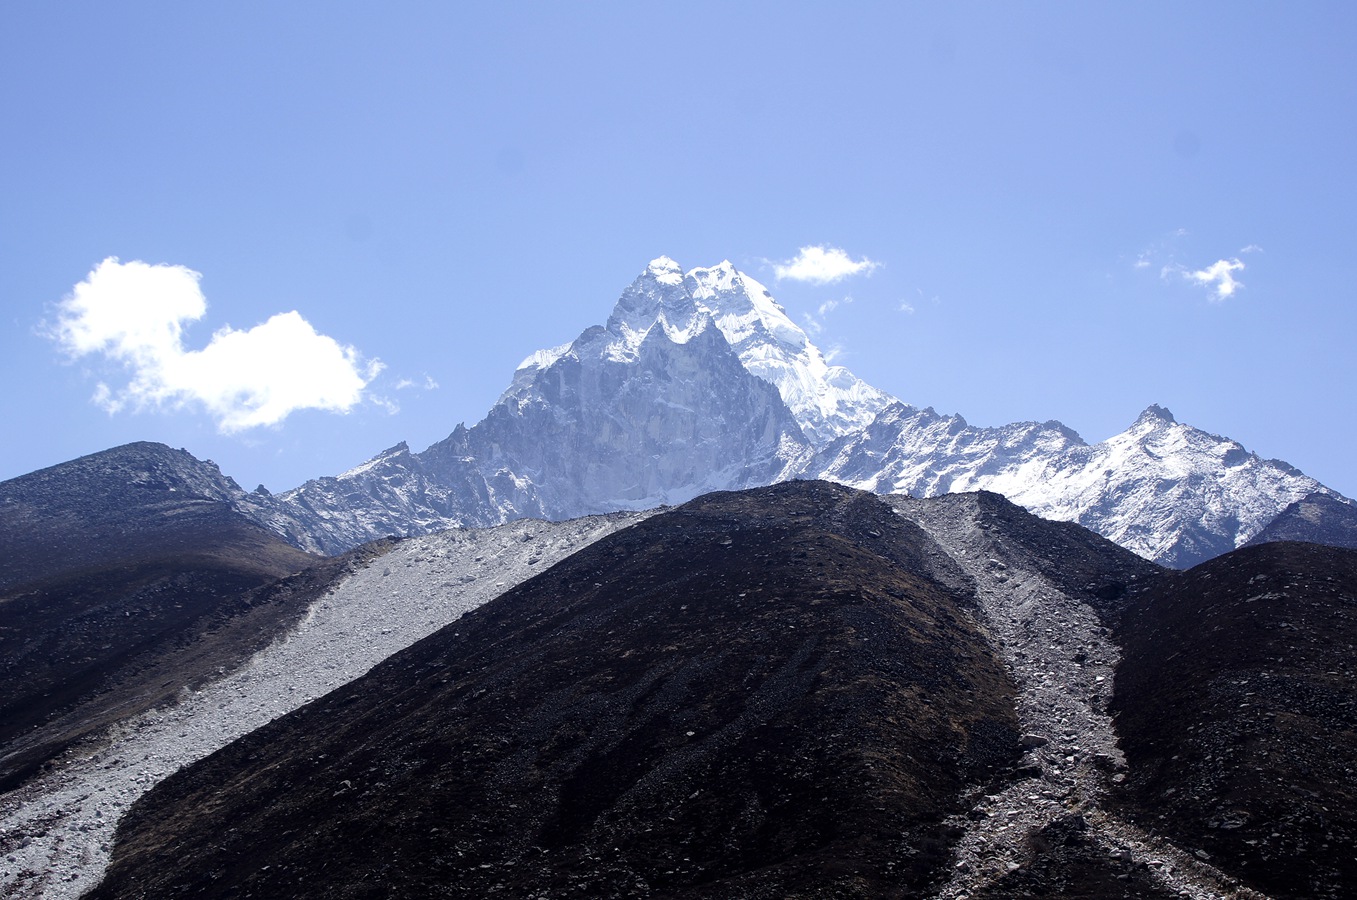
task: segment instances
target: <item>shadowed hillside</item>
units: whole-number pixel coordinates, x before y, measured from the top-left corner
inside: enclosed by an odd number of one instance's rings
[[[1114,709],[1131,772],[1121,799],[1141,824],[1165,833],[1191,852],[1274,897],[1350,897],[1357,883],[1357,862],[1352,851],[1357,835],[1357,698],[1353,648],[1357,640],[1357,551],[1286,542],[1241,549],[1163,581],[1158,589],[1135,599],[1121,633],[1125,657],[1117,676]]]
[[[160,445],[137,443],[0,484],[0,513],[4,564],[0,592],[0,674],[6,689],[0,696],[0,788],[10,788],[72,742],[118,720],[173,700],[179,691],[243,660],[305,609],[304,602],[351,562],[326,560],[317,571],[302,572],[323,561],[299,551],[230,509],[222,497],[231,488],[214,467]]]
[[[869,495],[820,483],[794,483],[740,494],[713,494],[606,538],[381,665],[369,675],[252,734],[170,779],[136,806],[124,823],[108,879],[93,896],[485,896],[498,889],[508,896],[904,896],[923,887],[945,867],[952,834],[945,817],[964,811],[964,785],[1001,779],[1018,754],[1011,684],[969,616],[970,598],[923,576],[931,539]]]

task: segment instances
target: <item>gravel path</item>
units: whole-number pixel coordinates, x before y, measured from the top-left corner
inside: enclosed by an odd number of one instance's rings
[[[369,668],[590,543],[643,518],[647,514],[616,514],[555,523],[524,521],[485,530],[455,530],[405,541],[344,581],[314,603],[297,628],[237,670],[164,710],[154,711],[124,724],[99,745],[70,751],[50,773],[0,798],[0,895],[9,898],[76,898],[99,882],[107,863],[116,823],[133,802],[168,775],[222,747],[238,737],[365,673]]]
[[[1095,841],[1116,859],[1147,864],[1150,876],[1168,891],[1193,900],[1224,898],[1263,898],[1202,861],[1143,832],[1102,807],[1109,781],[1122,779],[1126,765],[1108,710],[1119,653],[1091,607],[1059,589],[1013,549],[1002,546],[982,524],[981,508],[975,496],[958,496],[945,503],[890,498],[898,513],[925,529],[975,583],[985,626],[1003,658],[1018,689],[1018,715],[1024,750],[1023,769],[1032,773],[998,794],[978,795],[970,814],[957,817],[954,824],[963,829],[951,878],[936,895],[937,900],[963,900],[1031,860],[1029,837],[1064,816],[1082,814]]]

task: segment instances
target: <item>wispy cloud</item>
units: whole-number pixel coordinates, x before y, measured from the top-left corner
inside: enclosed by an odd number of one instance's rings
[[[99,383],[93,401],[111,413],[128,408],[179,408],[201,404],[215,419],[220,430],[228,433],[280,423],[293,412],[306,408],[346,413],[364,398],[364,389],[384,367],[379,360],[364,360],[358,350],[319,333],[296,311],[277,314],[249,330],[219,329],[202,350],[184,347],[184,326],[203,318],[208,307],[199,286],[200,274],[180,265],[159,265],[105,258],[58,306],[58,319],[45,330],[73,359],[96,355],[117,364],[129,374],[125,385]]]
[[[1195,284],[1205,287],[1212,292],[1212,302],[1222,302],[1234,295],[1236,291],[1245,285],[1234,277],[1234,273],[1244,269],[1246,265],[1236,258],[1227,260],[1222,259],[1203,269],[1183,272],[1184,276]]]
[[[881,264],[864,257],[855,261],[842,249],[825,246],[807,246],[800,249],[796,257],[785,262],[773,264],[775,276],[779,280],[803,281],[818,284],[829,284],[857,274],[868,274]]]
[[[846,296],[841,299],[832,299],[821,303],[814,314],[809,313],[803,314],[803,319],[806,323],[807,331],[813,336],[817,336],[823,332],[825,317],[842,305],[852,304],[853,300],[852,296]]]
[[[400,378],[394,386],[394,390],[406,390],[414,388],[418,388],[424,390],[436,390],[440,385],[430,376],[426,374],[423,382],[418,382],[408,378]]]

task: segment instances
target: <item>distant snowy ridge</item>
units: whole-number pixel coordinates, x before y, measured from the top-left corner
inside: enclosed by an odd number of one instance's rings
[[[1153,405],[1126,431],[1092,446],[1058,421],[975,428],[961,418],[906,405],[828,361],[762,285],[728,263],[685,271],[671,258],[657,258],[622,292],[605,324],[586,329],[574,341],[528,355],[486,418],[415,454],[403,442],[337,477],[320,478],[276,498],[252,496],[252,515],[306,549],[334,553],[387,534],[421,534],[453,526],[491,526],[527,516],[554,519],[679,503],[708,491],[758,486],[792,478],[824,478],[872,491],[926,496],[983,489],[998,492],[1044,517],[1080,523],[1150,559],[1169,565],[1188,566],[1248,542],[1287,506],[1314,493],[1340,496],[1285,463],[1261,459],[1234,442],[1176,422],[1166,410]]]
[[[1290,504],[1314,493],[1339,495],[1285,463],[1262,459],[1235,442],[1177,422],[1170,412],[1156,405],[1147,408],[1128,430],[1092,446],[1059,422],[1019,423],[993,428],[974,428],[958,416],[944,416],[898,404],[889,408],[868,428],[825,449],[811,469],[817,476],[871,491],[924,497],[978,490],[994,491],[1046,519],[1077,522],[1145,557],[1170,566],[1186,567],[1246,544]]]

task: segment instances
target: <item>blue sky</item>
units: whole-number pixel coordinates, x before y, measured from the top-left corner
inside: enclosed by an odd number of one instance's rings
[[[564,342],[606,317],[618,294],[652,258],[665,253],[688,268],[729,259],[762,282],[841,364],[899,398],[986,425],[1057,418],[1095,442],[1127,427],[1150,402],[1357,496],[1353,254],[1357,227],[1357,17],[1351,4],[881,4],[13,3],[0,4],[0,300],[4,314],[1,479],[132,440],[159,440],[214,460],[245,486],[280,490],[351,466],[403,439],[417,450],[482,417],[528,352]],[[173,328],[96,334],[72,317],[78,286],[111,256],[183,287]],[[271,385],[276,376],[237,362],[268,341],[294,342],[323,399],[260,398],[278,416],[233,414],[232,371]],[[838,248],[875,268],[825,285],[775,275],[805,247]]]

